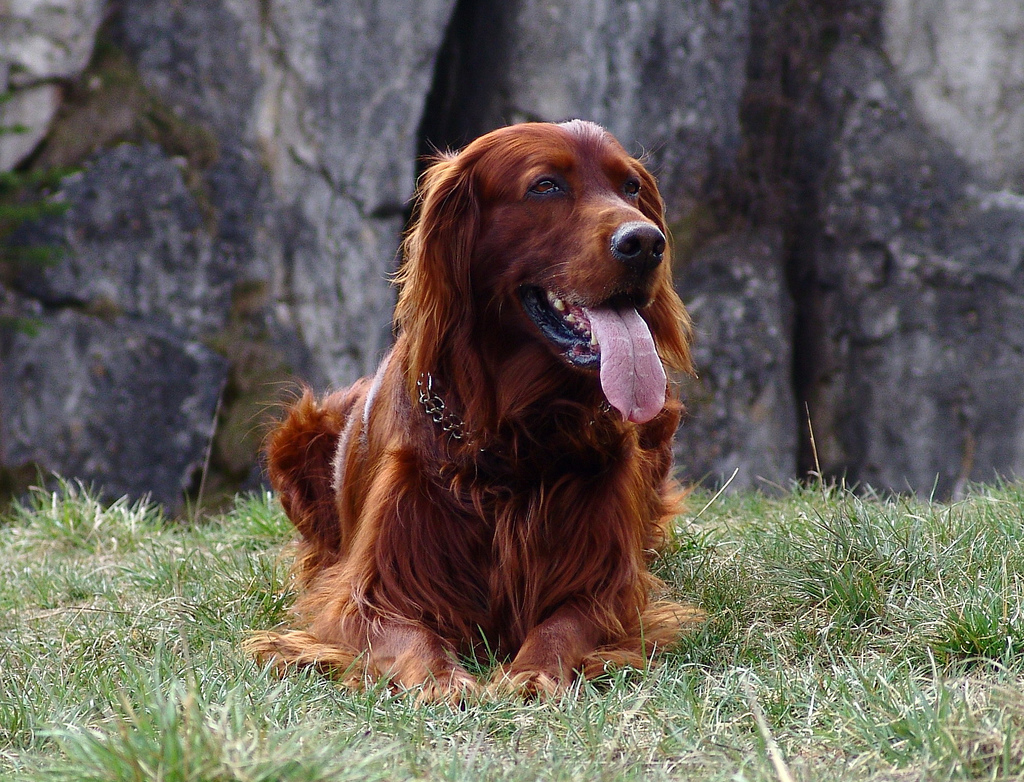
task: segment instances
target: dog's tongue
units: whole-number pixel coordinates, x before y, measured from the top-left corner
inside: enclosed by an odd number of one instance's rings
[[[647,324],[635,309],[627,307],[620,310],[605,308],[585,310],[594,336],[600,347],[600,373],[602,388],[609,403],[622,413],[624,419],[638,423],[643,423],[655,417],[665,405],[666,375]]]

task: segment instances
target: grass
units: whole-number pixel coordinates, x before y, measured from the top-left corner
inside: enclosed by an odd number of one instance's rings
[[[709,496],[694,496],[692,515],[680,518],[678,540],[657,566],[676,597],[697,602],[713,616],[705,628],[646,671],[614,671],[551,702],[492,699],[458,708],[415,705],[411,697],[391,694],[383,686],[352,693],[314,674],[275,677],[249,661],[238,648],[247,631],[282,622],[290,600],[286,548],[292,530],[271,496],[241,496],[230,512],[193,525],[169,520],[153,507],[121,501],[105,507],[83,488],[66,483],[58,493],[38,492],[0,519],[0,779],[200,781],[280,780],[1007,780],[1024,778],[1024,485],[977,486],[966,500],[954,504],[855,496],[840,489],[802,488],[776,499],[751,493],[720,498],[696,518]]]

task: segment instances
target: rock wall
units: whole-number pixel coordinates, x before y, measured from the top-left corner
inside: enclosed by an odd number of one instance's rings
[[[33,151],[48,131],[60,103],[59,80],[73,78],[82,72],[91,56],[97,31],[103,18],[104,0],[48,0],[23,2],[8,2],[0,7],[0,92],[10,92],[9,99],[0,105],[0,127],[21,127],[22,133],[0,135],[0,171],[8,171]]]
[[[92,480],[112,493],[147,494],[175,509],[198,491],[203,468],[212,467],[214,492],[258,481],[256,454],[266,407],[281,395],[283,380],[295,375],[319,387],[346,383],[371,370],[389,342],[393,292],[389,284],[416,170],[417,131],[441,39],[452,10],[450,2],[385,3],[243,2],[229,0],[184,4],[128,0],[109,12],[91,63],[78,77],[48,84],[65,95],[64,104],[28,165],[82,165],[56,196],[72,206],[64,216],[24,228],[15,238],[20,243],[63,246],[64,260],[50,269],[23,271],[12,285],[20,298],[17,309],[41,321],[43,338],[9,334],[2,354],[4,395],[0,403],[0,463],[20,480],[37,468]],[[147,351],[145,340],[91,356],[70,348],[60,361],[46,361],[53,343],[68,340],[67,311],[104,333],[127,334],[156,325],[172,349],[195,355],[205,369],[196,372],[120,371],[120,365]],[[56,407],[46,430],[26,397],[91,372],[120,377],[124,384],[113,397],[87,393],[76,399],[73,414]],[[154,442],[147,459],[161,466],[159,482],[149,473],[76,455]],[[155,428],[141,426],[132,404],[173,408],[181,402],[172,392],[195,396],[197,413]],[[209,465],[205,457],[211,436],[216,437]],[[91,361],[92,370],[64,364]],[[69,20],[68,35],[84,33]],[[74,454],[61,445],[74,439]]]
[[[22,132],[0,134],[0,170],[75,166],[55,195],[68,211],[21,226],[6,242],[64,249],[60,262],[42,269],[0,262],[0,310],[36,321],[40,329],[0,332],[0,483],[15,491],[39,469],[94,481],[114,496],[148,494],[177,510],[207,474],[206,497],[260,480],[255,458],[266,408],[294,376],[321,387],[346,383],[371,369],[389,341],[393,291],[388,285],[421,156],[512,121],[583,116],[604,124],[658,173],[675,241],[678,285],[696,320],[698,378],[683,382],[690,414],[678,437],[679,470],[686,479],[770,489],[813,470],[882,488],[955,495],[970,481],[1024,472],[1024,247],[1024,8],[969,0],[695,0],[569,0],[562,2],[229,0],[176,4],[146,0],[43,0],[0,6],[0,79],[10,98],[0,105],[0,126],[22,125]]]
[[[943,13],[925,13],[920,4],[898,2],[882,15],[885,49],[867,44],[874,25],[860,23],[861,37],[850,35],[829,54],[822,76],[822,102],[831,140],[820,149],[823,165],[812,177],[818,200],[818,223],[811,254],[815,272],[805,295],[808,314],[819,327],[810,345],[814,371],[808,380],[808,398],[824,469],[875,486],[957,496],[969,481],[989,481],[1000,475],[1024,475],[1024,204],[1024,160],[1016,151],[1024,141],[1020,131],[1024,66],[1024,10],[983,4],[968,11],[966,2],[947,2]],[[924,23],[924,34],[906,20],[912,14]],[[952,27],[968,15],[971,23]]]

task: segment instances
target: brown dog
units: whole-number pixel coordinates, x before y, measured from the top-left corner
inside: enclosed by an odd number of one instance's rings
[[[560,125],[533,123],[507,127],[482,136],[458,154],[440,156],[422,178],[417,220],[405,243],[396,316],[397,342],[374,376],[316,402],[308,391],[271,435],[268,451],[270,478],[301,537],[297,574],[303,591],[295,610],[304,630],[256,635],[249,647],[264,660],[390,678],[399,687],[423,687],[423,698],[456,698],[478,686],[457,657],[490,652],[512,660],[496,677],[511,687],[549,694],[567,686],[576,671],[593,676],[608,662],[637,665],[702,617],[697,609],[649,599],[658,583],[646,566],[677,506],[670,478],[671,442],[682,408],[668,393],[664,366],[690,372],[688,317],[671,284],[662,202],[652,176],[598,125],[574,120]]]

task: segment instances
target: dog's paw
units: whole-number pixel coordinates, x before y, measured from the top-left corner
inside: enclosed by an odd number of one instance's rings
[[[425,678],[423,682],[406,690],[411,694],[415,693],[415,701],[417,705],[433,703],[446,703],[457,706],[479,698],[484,691],[473,676],[463,669],[456,667],[447,672],[434,674]]]
[[[492,677],[487,689],[490,694],[497,696],[515,696],[545,699],[556,697],[565,691],[569,683],[559,676],[554,676],[547,672],[536,670],[512,670],[501,667],[497,670]]]

